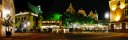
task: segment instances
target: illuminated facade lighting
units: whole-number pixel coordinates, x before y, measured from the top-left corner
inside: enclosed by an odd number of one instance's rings
[[[3,12],[2,16],[3,14],[3,18],[4,18],[8,17],[6,16],[10,14],[10,10],[4,9],[2,10]]]
[[[125,8],[125,4],[121,4],[120,7],[120,9],[124,9]]]
[[[120,15],[117,15],[115,20],[118,21],[120,20]]]
[[[116,6],[112,6],[112,11],[115,11],[116,10]]]

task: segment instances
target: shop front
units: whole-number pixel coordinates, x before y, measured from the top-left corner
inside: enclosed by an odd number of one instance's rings
[[[128,32],[128,21],[119,21],[121,22],[116,22],[110,23],[111,32]]]
[[[83,29],[83,32],[108,32],[109,31],[109,27],[107,25],[95,24],[83,24],[83,26],[82,24],[80,28]]]

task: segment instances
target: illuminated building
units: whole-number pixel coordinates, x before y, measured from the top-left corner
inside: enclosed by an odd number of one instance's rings
[[[79,13],[83,15],[83,16],[87,16],[87,15],[84,9],[81,8],[78,12]]]
[[[112,32],[128,32],[127,28],[128,30],[128,0],[111,0],[109,1],[110,13],[110,20],[111,24],[110,22],[110,28]]]
[[[98,21],[98,15],[96,11],[93,13],[93,11],[91,11],[88,16],[92,17],[93,18]],[[66,11],[66,12],[71,13],[75,13],[75,8],[74,10],[73,6],[71,2],[69,6]],[[87,16],[87,14],[83,8],[82,8],[78,10],[78,13],[82,14],[83,16]]]
[[[98,20],[98,16],[97,12],[94,13],[91,11],[88,16],[89,16],[95,19],[96,20]]]
[[[42,29],[55,28],[59,28],[61,25],[61,21],[53,20],[55,21],[42,21],[42,25],[43,24],[41,28]]]
[[[72,5],[72,4],[71,2],[67,10],[66,11],[66,12],[75,13],[75,11]]]
[[[36,18],[39,16],[33,13],[27,12],[21,12],[17,14],[15,14],[15,24],[16,28],[14,29],[19,29],[20,31],[27,30],[24,32],[29,31],[31,30],[29,29],[32,29],[37,26],[33,26],[36,25]]]
[[[13,0],[0,0],[0,36],[2,34],[4,30],[2,30],[3,26],[2,25],[2,21],[5,21],[2,19],[7,19],[7,17],[5,16],[10,15],[11,17],[11,19],[14,23],[15,19],[15,15],[14,17],[15,13],[14,3]],[[13,25],[10,27],[14,28],[15,24],[11,24]],[[14,29],[11,31],[14,32]],[[2,33],[1,34],[1,32],[2,32]]]

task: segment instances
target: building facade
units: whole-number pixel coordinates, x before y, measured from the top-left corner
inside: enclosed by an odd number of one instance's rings
[[[75,8],[74,10],[73,6],[71,2],[70,4],[66,11],[68,13],[78,13],[84,15],[82,16],[89,16],[93,18],[98,21],[98,15],[96,11],[95,12],[91,11],[90,12],[88,15],[87,14],[83,8],[81,8],[77,11],[79,12],[75,12]]]
[[[3,23],[4,19],[7,19],[7,15],[11,16],[11,18],[10,18],[13,22],[12,26],[10,27],[14,28],[15,24],[14,25],[15,21],[14,23],[15,19],[15,15],[14,17],[15,13],[14,3],[13,0],[0,0],[0,36],[3,35],[5,30],[2,24],[2,21]],[[15,31],[13,30],[12,30],[13,32]]]
[[[16,18],[15,19],[15,27],[16,25],[15,29],[17,29],[19,31],[26,32],[30,31],[30,30],[35,28],[36,26],[35,27],[36,23],[36,18],[39,16],[33,13],[27,12],[21,12],[15,15]]]
[[[110,28],[112,32],[128,32],[128,14],[127,16],[128,12],[128,0],[111,0],[109,1],[110,13]]]

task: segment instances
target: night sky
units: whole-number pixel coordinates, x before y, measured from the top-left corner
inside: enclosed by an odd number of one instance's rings
[[[90,13],[91,9],[93,11],[97,10],[99,17],[99,19],[104,19],[104,13],[107,11],[109,11],[109,5],[108,1],[110,0],[14,0],[15,7],[16,13],[22,11],[30,11],[29,7],[28,9],[28,3],[27,5],[28,2],[36,6],[41,5],[41,9],[44,13],[48,13],[61,12],[61,13],[65,12],[67,8],[68,8],[70,3],[72,3],[73,6],[76,12],[81,8],[83,8],[87,14]]]

